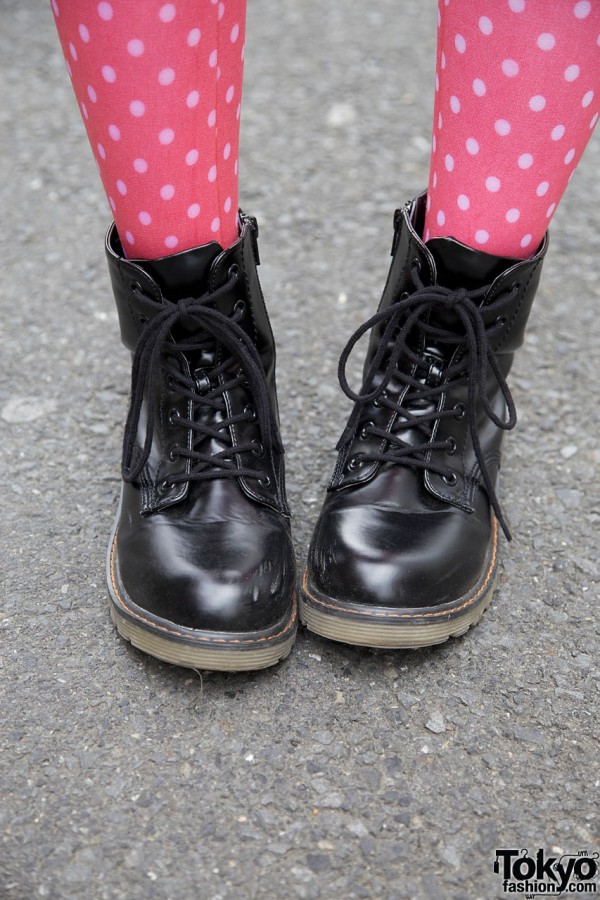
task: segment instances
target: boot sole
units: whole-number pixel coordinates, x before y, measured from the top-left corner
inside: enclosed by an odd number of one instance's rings
[[[121,637],[142,651],[165,662],[188,668],[230,672],[257,670],[274,665],[289,655],[295,640],[297,628],[297,603],[295,594],[290,612],[283,620],[270,628],[261,631],[237,633],[205,631],[178,626],[146,611],[127,598],[119,579],[116,561],[116,542],[117,530],[115,526],[109,546],[107,557],[107,580],[110,601],[109,605],[111,617]]]
[[[453,602],[438,606],[406,608],[377,607],[339,600],[322,594],[310,583],[309,572],[305,570],[300,601],[300,618],[308,629],[325,638],[348,644],[385,649],[413,649],[440,644],[452,637],[458,637],[479,621],[492,599],[497,571],[497,552],[498,524],[493,518],[493,538],[483,574],[470,591]]]

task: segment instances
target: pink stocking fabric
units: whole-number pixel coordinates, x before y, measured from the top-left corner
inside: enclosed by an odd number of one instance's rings
[[[536,251],[598,120],[600,93],[600,1],[592,0],[440,0],[434,123],[425,239],[450,236],[472,247],[497,255],[524,258]]]
[[[216,240],[225,248],[237,239],[239,122],[240,118],[245,30],[245,0],[177,0],[167,3],[162,0],[51,0],[62,48],[89,139],[127,256],[151,259],[181,251]]]

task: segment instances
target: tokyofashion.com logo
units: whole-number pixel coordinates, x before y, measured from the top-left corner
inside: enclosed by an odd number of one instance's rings
[[[597,851],[591,854],[584,850],[574,854],[548,855],[544,848],[531,853],[526,849],[497,849],[493,871],[502,878],[503,892],[509,894],[518,893],[530,898],[541,895],[596,894],[598,886],[597,878],[600,868]]]

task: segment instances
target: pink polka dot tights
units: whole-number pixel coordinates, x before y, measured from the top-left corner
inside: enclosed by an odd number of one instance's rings
[[[449,235],[468,245],[496,255],[525,258],[536,250],[591,135],[599,116],[600,82],[600,1],[590,0],[439,0],[436,91],[425,239]]]
[[[131,257],[156,258],[216,240],[225,248],[237,239],[239,127],[245,32],[245,0],[189,0],[124,2],[120,0],[51,0],[62,48],[89,139],[126,253]]]

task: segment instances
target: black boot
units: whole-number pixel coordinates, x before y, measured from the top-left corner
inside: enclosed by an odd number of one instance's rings
[[[131,399],[123,450],[123,489],[107,562],[112,616],[121,635],[149,654],[187,667],[226,670],[256,669],[272,665],[290,652],[296,633],[295,568],[284,482],[283,449],[280,441],[275,385],[275,355],[273,338],[256,270],[258,259],[256,220],[242,215],[240,240],[224,252],[216,242],[156,261],[125,260],[115,227],[108,231],[106,249],[124,345],[134,352]]]
[[[548,240],[526,261],[495,257],[469,248],[451,239],[421,240],[426,198],[422,196],[396,213],[392,264],[379,311],[352,336],[340,360],[340,384],[356,405],[338,445],[339,458],[310,548],[301,604],[301,617],[311,630],[338,641],[377,647],[406,648],[435,644],[462,633],[478,620],[491,599],[497,567],[498,524],[508,532],[495,492],[503,432],[516,424],[514,405],[505,381],[517,349],[522,343]],[[360,395],[350,390],[345,377],[346,360],[357,340],[371,328],[372,332]]]

